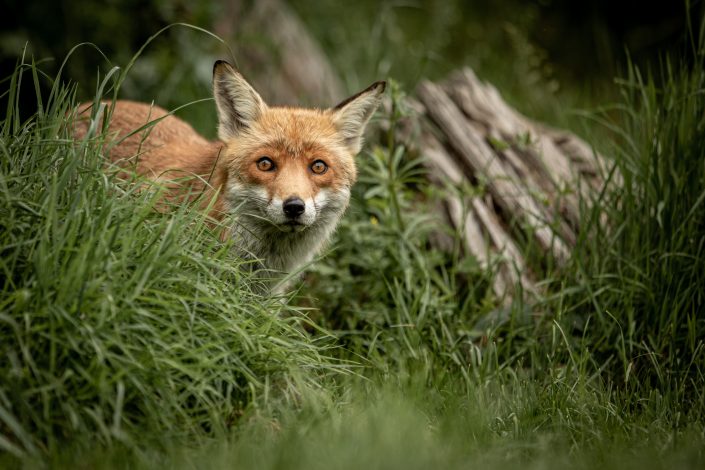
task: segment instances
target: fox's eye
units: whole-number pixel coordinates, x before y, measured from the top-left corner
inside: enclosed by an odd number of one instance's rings
[[[321,160],[317,160],[312,163],[311,167],[310,167],[312,172],[319,175],[324,173],[327,171],[328,167],[325,162]]]
[[[257,168],[261,171],[270,171],[274,170],[275,166],[273,161],[270,158],[266,157],[261,157],[257,162]]]

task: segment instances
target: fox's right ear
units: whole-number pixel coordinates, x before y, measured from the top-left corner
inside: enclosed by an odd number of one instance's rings
[[[224,141],[233,137],[256,121],[267,107],[261,97],[235,68],[227,62],[219,60],[214,63],[213,76],[213,91],[219,119],[218,134],[219,139]]]

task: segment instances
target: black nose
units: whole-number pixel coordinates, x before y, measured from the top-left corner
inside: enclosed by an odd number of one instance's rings
[[[302,214],[305,210],[305,205],[304,201],[297,197],[292,197],[283,202],[283,210],[285,214],[288,218],[295,218]]]

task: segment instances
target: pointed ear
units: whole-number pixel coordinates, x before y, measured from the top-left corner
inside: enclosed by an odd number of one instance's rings
[[[218,133],[219,139],[224,141],[235,136],[256,121],[267,107],[261,97],[244,78],[241,74],[234,69],[229,63],[220,60],[215,62],[213,72],[213,92],[219,120]]]
[[[386,86],[386,82],[379,80],[366,89],[354,95],[337,105],[332,111],[332,118],[340,133],[343,137],[347,145],[354,154],[358,154],[362,146],[362,138],[365,128],[381,101],[382,96]]]

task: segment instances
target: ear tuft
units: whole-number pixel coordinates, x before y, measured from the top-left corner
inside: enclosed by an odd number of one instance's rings
[[[213,92],[219,119],[218,136],[223,141],[234,137],[244,129],[251,126],[260,116],[267,106],[259,95],[254,89],[235,68],[226,61],[219,60],[214,63],[213,74]]]
[[[379,105],[386,87],[386,82],[382,81],[377,81],[364,90],[348,98],[333,108],[333,120],[338,128],[339,132],[343,137],[346,144],[355,155],[360,152],[362,145],[362,137],[366,126],[372,116]]]

